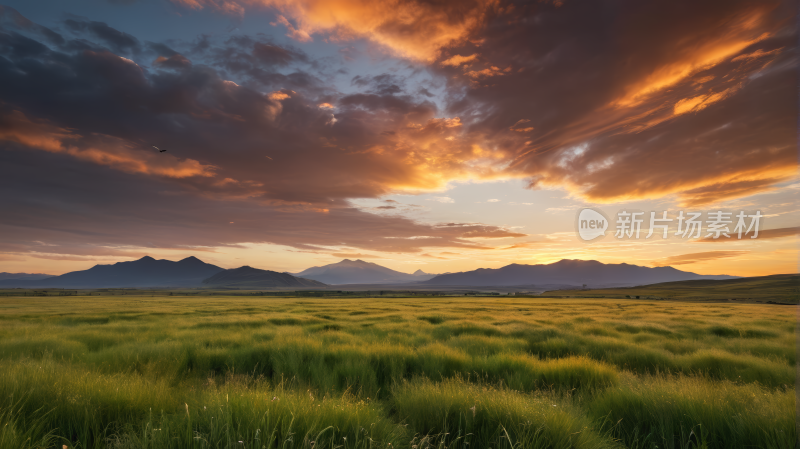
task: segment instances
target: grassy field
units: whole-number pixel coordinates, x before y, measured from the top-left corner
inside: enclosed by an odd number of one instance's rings
[[[497,298],[336,299],[143,296],[0,297],[0,449],[49,447],[90,448],[660,448],[795,448],[795,308],[773,305],[605,299]]]
[[[636,287],[605,289],[577,290],[560,290],[544,292],[543,296],[559,296],[564,297],[577,296],[585,298],[608,297],[622,298],[671,299],[699,301],[712,301],[729,300],[742,302],[763,303],[796,304],[800,303],[800,275],[794,274],[775,275],[725,280],[697,280],[661,283]]]

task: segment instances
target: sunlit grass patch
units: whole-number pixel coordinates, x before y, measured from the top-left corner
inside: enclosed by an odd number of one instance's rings
[[[690,355],[682,356],[678,359],[678,363],[684,373],[701,373],[714,378],[752,383],[756,382],[771,387],[786,385],[791,385],[795,383],[796,372],[794,367],[780,361],[746,354],[734,354],[718,349],[707,349],[698,351]]]
[[[423,380],[403,383],[393,390],[392,403],[400,418],[416,435],[414,442],[425,447],[425,443],[432,447],[471,448],[515,448],[608,448],[617,447],[611,439],[603,436],[593,429],[592,423],[565,402],[550,395],[526,395],[515,391],[474,384],[461,379],[450,379],[439,383]]]
[[[490,381],[501,381],[506,385],[513,389],[525,391],[533,391],[538,389],[566,391],[576,389],[597,389],[616,384],[618,380],[618,373],[612,366],[586,357],[572,357],[541,360],[533,357],[507,354],[501,354],[485,359],[481,373],[485,373]]]
[[[684,448],[697,447],[726,449],[758,447],[763,448],[793,448],[796,441],[794,409],[795,405],[794,389],[770,390],[754,384],[745,385],[699,377],[685,377],[656,376],[643,379],[629,379],[618,387],[605,390],[588,402],[588,410],[597,419],[607,417],[606,427],[631,448],[658,448],[665,447]]]
[[[144,417],[149,409],[172,409],[177,402],[166,380],[151,380],[135,374],[100,375],[90,370],[82,369],[48,358],[39,360],[19,360],[13,364],[0,365],[0,406],[5,410],[16,410],[20,419],[33,421],[40,420],[43,426],[58,436],[81,443],[85,447],[92,447],[105,439],[106,433],[127,422],[135,422]]]

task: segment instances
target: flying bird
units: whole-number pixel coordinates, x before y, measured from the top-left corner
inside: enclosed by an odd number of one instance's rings
[[[270,157],[265,155],[265,157],[266,157],[271,160],[274,160]]]
[[[166,152],[168,150],[163,150],[158,148],[158,147],[154,145],[150,145],[160,153]]]

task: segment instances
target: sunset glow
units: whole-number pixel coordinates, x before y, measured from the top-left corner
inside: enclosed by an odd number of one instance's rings
[[[441,273],[573,259],[676,268],[697,273],[748,276],[798,272],[797,224],[800,219],[797,138],[797,30],[787,14],[788,2],[645,2],[630,8],[602,2],[469,0],[444,2],[343,0],[176,0],[160,2],[86,2],[71,8],[54,0],[0,5],[0,202],[0,271],[57,274],[145,256],[177,260],[193,255],[227,269],[244,265],[291,273],[347,258],[367,260],[403,272]],[[668,239],[616,239],[614,232],[591,244],[575,237],[577,211],[591,205],[613,217],[620,210],[655,211],[761,211],[760,238],[723,241],[675,237],[674,222]]]

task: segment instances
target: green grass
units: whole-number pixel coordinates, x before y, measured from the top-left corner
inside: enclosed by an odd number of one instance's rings
[[[141,296],[3,297],[0,306],[0,448],[83,448],[426,448],[790,448],[795,442],[795,310],[773,305],[600,299],[504,298],[402,298],[358,299]]]
[[[668,282],[635,287],[582,290],[561,290],[544,292],[542,296],[595,298],[668,299],[701,301],[705,300],[718,301],[730,301],[789,304],[800,304],[800,274],[783,274],[777,275],[742,278],[726,280],[699,280]]]
[[[437,383],[426,380],[403,383],[393,390],[392,404],[397,411],[398,418],[418,432],[415,436],[418,441],[426,439],[431,445],[464,448],[490,447],[505,448],[523,447],[530,448],[598,448],[609,448],[618,447],[611,439],[595,430],[594,423],[568,401],[551,392],[528,394],[470,382],[461,378],[456,378]]]
[[[607,417],[606,426],[631,447],[649,447],[682,448],[691,447],[692,433],[697,447],[724,449],[734,447],[784,448],[794,447],[796,441],[794,408],[795,404],[795,389],[769,390],[757,384],[739,384],[728,381],[715,381],[701,377],[659,377],[631,380],[618,387],[607,389],[588,402],[589,413],[596,418]]]

